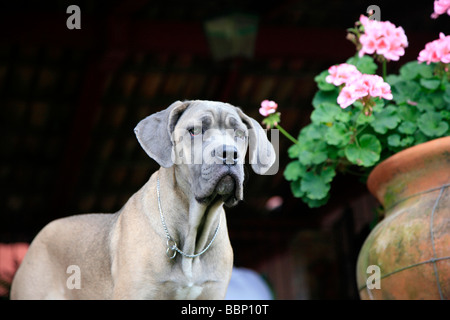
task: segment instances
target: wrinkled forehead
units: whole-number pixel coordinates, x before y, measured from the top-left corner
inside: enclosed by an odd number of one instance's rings
[[[183,114],[179,120],[179,124],[200,124],[208,127],[212,126],[217,127],[235,127],[241,125],[242,121],[236,110],[234,106],[224,103],[214,102],[210,102],[206,103],[205,102],[201,103],[196,103],[192,104],[185,110]]]

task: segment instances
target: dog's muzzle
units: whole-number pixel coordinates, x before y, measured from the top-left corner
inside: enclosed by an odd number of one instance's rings
[[[214,150],[214,155],[217,159],[217,160],[225,165],[225,164],[230,166],[235,165],[238,163],[239,157],[238,151],[236,147],[228,145],[224,145]]]
[[[216,187],[216,190],[217,194],[222,195],[228,195],[234,193],[235,187],[235,181],[230,175],[226,175],[219,181]]]

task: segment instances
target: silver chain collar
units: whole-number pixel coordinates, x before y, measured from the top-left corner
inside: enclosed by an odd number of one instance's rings
[[[177,247],[177,244],[174,239],[170,236],[163,214],[161,206],[160,193],[160,185],[159,174],[157,177],[157,194],[158,206],[161,220],[166,236],[167,240],[166,245],[167,243],[166,255],[171,259],[175,258],[177,252],[186,257],[190,258],[194,258],[200,256],[206,252],[210,248],[216,237],[221,223],[221,220],[219,216],[219,222],[214,234],[211,240],[207,246],[200,252],[196,254],[187,254],[185,253]],[[173,252],[173,254],[170,253]]]

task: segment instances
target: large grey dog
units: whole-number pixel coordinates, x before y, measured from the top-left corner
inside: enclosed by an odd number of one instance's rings
[[[128,200],[121,210],[114,214],[85,214],[55,220],[43,228],[33,241],[12,283],[11,299],[224,299],[231,275],[233,260],[233,254],[228,235],[224,205],[231,206],[243,198],[244,162],[247,146],[249,151],[249,161],[255,173],[264,174],[272,166],[276,158],[274,149],[260,125],[237,108],[227,103],[195,100],[174,103],[164,110],[149,116],[140,122],[135,130],[139,143],[150,157],[157,161],[161,168],[151,176],[148,182]]]

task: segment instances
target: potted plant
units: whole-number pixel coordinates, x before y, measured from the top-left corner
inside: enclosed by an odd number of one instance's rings
[[[288,134],[280,125],[280,116],[275,102],[266,100],[262,102],[260,112],[266,118],[262,121],[268,128],[276,127],[294,143],[288,150],[288,156],[293,160],[285,167],[284,176],[290,183],[293,195],[300,198],[312,208],[324,205],[329,199],[331,183],[337,172],[357,175],[367,180],[368,188],[385,208],[385,218],[375,228],[366,241],[359,256],[357,277],[361,298],[394,298],[417,299],[450,298],[450,92],[450,37],[441,33],[438,39],[427,44],[417,59],[401,66],[398,74],[386,75],[386,63],[399,60],[408,44],[404,30],[388,21],[378,21],[362,15],[354,28],[349,29],[348,37],[356,46],[357,54],[344,63],[332,66],[315,77],[318,88],[312,102],[314,109],[311,115],[311,123],[301,130],[297,139]],[[371,275],[368,271],[369,266],[379,267],[381,286],[366,283]],[[438,8],[433,17],[445,12],[438,0]],[[378,67],[377,62],[382,66],[380,75],[376,74]]]

